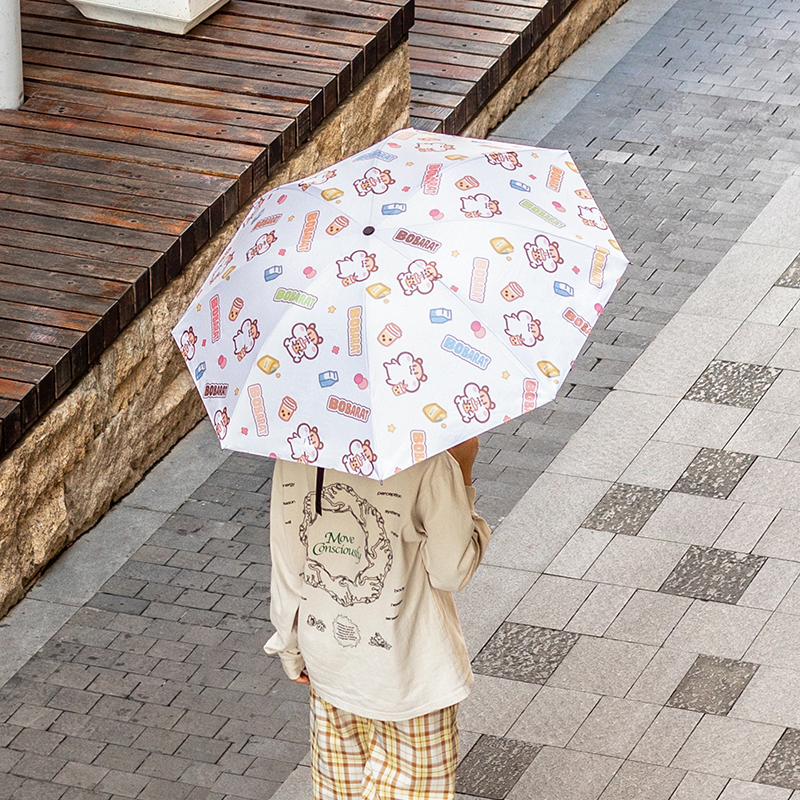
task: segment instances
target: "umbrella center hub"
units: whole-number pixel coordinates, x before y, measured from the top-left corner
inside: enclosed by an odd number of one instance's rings
[[[362,231],[365,236],[367,236],[371,235],[375,232],[375,228],[372,226],[366,226]]]

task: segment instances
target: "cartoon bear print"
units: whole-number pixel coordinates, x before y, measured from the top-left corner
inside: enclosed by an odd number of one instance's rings
[[[260,256],[266,253],[274,242],[278,240],[274,230],[260,236],[252,247],[247,251],[246,260],[249,261],[256,256]]]
[[[538,341],[542,341],[544,337],[541,328],[541,323],[539,319],[534,319],[532,314],[526,310],[522,310],[514,314],[504,315],[505,325],[505,333],[509,336],[509,340],[512,345],[517,346],[534,347]]]
[[[391,174],[390,170],[386,169],[381,170],[377,167],[372,167],[367,170],[362,178],[354,181],[353,185],[360,197],[364,197],[371,192],[377,195],[384,194],[395,181]]]
[[[483,424],[489,420],[491,411],[496,407],[491,398],[488,386],[480,386],[473,382],[465,384],[462,395],[458,395],[454,398],[454,402],[464,422],[467,423],[473,420]]]
[[[356,439],[351,441],[349,452],[342,459],[342,463],[348,473],[365,477],[371,475],[374,470],[374,462],[378,459],[368,439],[362,440]]]
[[[304,357],[309,360],[315,359],[319,352],[319,345],[324,341],[322,336],[318,333],[315,323],[306,324],[298,321],[291,329],[291,335],[284,340],[284,345],[295,363],[300,363]]]
[[[417,259],[409,264],[407,270],[398,274],[397,279],[405,296],[412,295],[415,291],[421,294],[429,294],[433,289],[435,281],[441,279],[442,275],[438,272],[436,262],[427,262],[422,259]]]
[[[319,452],[325,446],[321,440],[317,426],[310,426],[306,423],[301,423],[296,430],[287,440],[290,447],[293,460],[307,464],[312,464],[317,460]]]
[[[461,207],[460,211],[465,214],[465,218],[489,218],[502,214],[498,201],[493,199],[488,195],[484,193],[478,193],[478,194],[461,198]]]
[[[220,441],[225,438],[230,420],[226,407],[217,410],[214,415],[213,422],[215,431]]]
[[[383,363],[387,376],[386,383],[391,386],[394,395],[399,396],[403,394],[416,392],[422,383],[428,379],[424,371],[422,358],[415,358],[410,352],[402,352],[394,359]]]
[[[233,340],[234,352],[238,360],[242,361],[247,354],[252,351],[255,345],[255,340],[259,338],[258,321],[255,319],[252,320],[248,318],[243,320],[242,324],[238,332],[234,335]]]
[[[344,258],[336,261],[338,269],[337,276],[342,282],[342,286],[348,286],[368,279],[372,273],[378,269],[375,259],[375,254],[369,254],[364,250],[357,250]]]
[[[336,176],[336,170],[327,170],[305,179],[299,183],[300,188],[305,192],[313,185],[319,185],[323,184]]]
[[[502,166],[506,170],[512,171],[522,166],[517,153],[513,151],[507,151],[503,152],[496,152],[485,154],[489,164]]]
[[[608,230],[609,226],[598,208],[592,207],[578,206],[578,210],[579,216],[584,225],[602,230]]]
[[[553,273],[565,262],[559,251],[559,246],[558,242],[550,240],[546,235],[539,235],[534,238],[533,243],[525,242],[524,249],[530,265],[534,269],[540,267],[546,272]]]
[[[191,325],[187,330],[183,331],[180,338],[180,350],[186,362],[191,361],[195,354],[195,346],[198,339],[197,335],[194,332]]]

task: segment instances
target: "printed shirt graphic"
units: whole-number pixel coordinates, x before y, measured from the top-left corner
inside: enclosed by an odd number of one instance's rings
[[[279,654],[291,678],[306,665],[315,691],[334,706],[366,717],[390,720],[408,719],[458,702],[467,696],[473,677],[451,594],[469,580],[481,559],[490,535],[487,524],[472,512],[473,489],[466,489],[456,461],[447,452],[422,462],[382,482],[330,470],[325,470],[321,515],[316,515],[316,467],[278,460],[274,474],[271,525],[272,584],[271,619],[277,630],[264,649]]]
[[[340,605],[347,607],[360,603],[372,603],[380,597],[393,560],[392,548],[380,513],[348,485],[336,482],[323,488],[323,516],[317,516],[314,511],[315,495],[309,493],[304,500],[303,517],[299,532],[300,540],[306,548],[305,580],[308,585],[323,589]]]

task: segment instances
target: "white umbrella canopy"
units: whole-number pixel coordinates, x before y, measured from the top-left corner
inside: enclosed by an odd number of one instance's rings
[[[274,189],[256,202],[173,332],[224,448],[286,459],[381,479],[552,400],[628,263],[567,152],[406,129],[311,177]]]

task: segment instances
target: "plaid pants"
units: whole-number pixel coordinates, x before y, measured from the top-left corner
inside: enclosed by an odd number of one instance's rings
[[[312,772],[315,800],[453,800],[458,747],[457,704],[408,720],[396,722],[373,720],[339,710],[322,699],[312,689],[310,694],[312,747]]]

